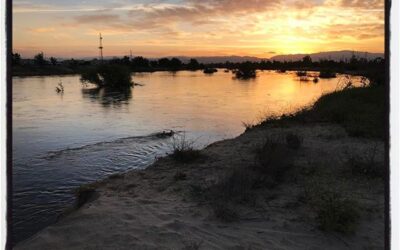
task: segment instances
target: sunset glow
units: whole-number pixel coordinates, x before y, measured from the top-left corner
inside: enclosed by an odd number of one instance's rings
[[[104,35],[104,56],[117,56],[128,55],[131,49],[133,54],[149,57],[174,56],[218,56],[227,55],[254,56],[268,58],[278,54],[305,53],[339,50],[354,50],[374,52],[384,52],[384,0],[278,0],[274,1],[264,0],[205,0],[201,1],[189,0],[113,0],[89,1],[13,0],[13,51],[19,53],[24,57],[29,57],[43,50],[46,56],[67,57],[80,57],[97,56],[98,52],[97,47],[99,31]]]

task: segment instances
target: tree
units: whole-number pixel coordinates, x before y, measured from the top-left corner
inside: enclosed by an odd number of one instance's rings
[[[45,61],[43,52],[42,52],[38,53],[38,54],[34,56],[34,63],[37,65],[42,66],[46,64],[46,59]]]
[[[50,57],[50,62],[53,66],[57,65],[57,59],[53,57]]]
[[[172,58],[170,61],[170,68],[174,70],[177,70],[181,68],[182,67],[182,63],[181,60],[180,60],[177,58]]]
[[[308,55],[304,57],[303,57],[302,61],[304,65],[311,65],[312,63],[312,58]]]
[[[128,67],[122,65],[112,64],[103,64],[96,67],[86,71],[81,74],[81,81],[85,83],[88,82],[96,85],[99,87],[104,87],[112,89],[124,90],[133,86],[131,72]]]
[[[21,63],[21,57],[19,53],[12,53],[12,65],[20,65]]]
[[[197,60],[192,58],[191,60],[190,58],[190,60],[187,66],[188,66],[188,69],[192,70],[196,70],[200,68],[200,66]]]
[[[167,58],[162,58],[158,60],[158,64],[160,67],[169,68],[170,64],[170,60]]]
[[[250,62],[249,61],[241,64],[235,72],[235,74],[236,78],[241,79],[249,79],[254,78],[256,77],[256,73],[254,65]]]
[[[134,57],[131,61],[132,67],[135,68],[148,68],[149,66],[149,60],[143,57],[139,56],[138,57]]]

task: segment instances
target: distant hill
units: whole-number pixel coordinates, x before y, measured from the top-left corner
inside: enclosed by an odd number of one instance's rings
[[[342,51],[335,51],[323,52],[308,54],[298,54],[280,55],[270,58],[270,60],[283,61],[295,61],[302,60],[303,56],[309,55],[312,59],[314,61],[318,61],[322,59],[328,59],[336,61],[344,60],[348,59],[347,60],[351,58],[353,54],[358,58],[374,59],[378,57],[384,57],[384,53],[371,53],[367,52],[355,51],[344,50]]]
[[[234,63],[238,63],[248,61],[258,62],[262,60],[267,60],[267,59],[255,57],[245,56],[223,56],[195,57],[177,56],[175,57],[179,59],[185,63],[189,62],[190,59],[193,58],[197,60],[200,63],[208,64],[209,63],[224,63],[227,61]],[[171,58],[173,57],[169,57],[167,58]]]
[[[321,59],[330,59],[336,61],[344,60],[352,58],[353,53],[356,57],[361,58],[374,59],[378,57],[384,57],[384,53],[373,53],[357,51],[344,50],[342,51],[335,51],[323,52],[307,54],[295,54],[279,55],[269,58],[271,59],[255,57],[247,56],[203,56],[199,57],[177,56],[170,56],[166,57],[171,59],[171,58],[175,57],[181,60],[182,62],[187,63],[191,58],[195,58],[200,63],[206,63],[204,64],[213,63],[224,63],[227,61],[234,63],[238,63],[247,61],[258,62],[263,60],[290,61],[295,61],[302,60],[303,56],[310,55],[313,61],[318,61]],[[90,60],[96,57],[85,57],[80,59]],[[112,56],[103,57],[107,60],[117,57]],[[157,60],[162,57],[158,57],[156,58],[148,58],[151,60]],[[123,56],[118,56],[119,59]]]

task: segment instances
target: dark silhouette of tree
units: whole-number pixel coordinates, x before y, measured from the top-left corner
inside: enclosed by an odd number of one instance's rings
[[[197,60],[192,58],[187,65],[188,69],[191,70],[196,70],[200,68],[200,65]]]
[[[57,59],[53,57],[50,57],[50,62],[53,66],[57,65]]]
[[[158,68],[159,66],[158,61],[150,61],[150,67],[153,68]]]
[[[162,58],[158,60],[158,66],[164,68],[169,68],[170,64],[170,60],[167,58]]]
[[[139,57],[135,57],[131,60],[131,64],[134,69],[148,68],[150,67],[150,63],[148,59],[144,58],[145,57],[137,56]]]
[[[312,59],[308,54],[307,56],[303,57],[302,61],[305,66],[310,66],[312,63]]]
[[[21,57],[19,53],[12,53],[12,65],[21,65]]]
[[[236,78],[241,79],[248,79],[255,78],[256,76],[256,72],[254,63],[248,61],[243,63],[242,63],[235,72],[235,74]]]
[[[131,72],[127,66],[115,64],[103,64],[93,68],[89,69],[81,74],[81,81],[85,83],[87,82],[90,83],[95,84],[99,87],[103,87],[120,90],[123,90],[132,86],[133,86]]]
[[[38,53],[38,54],[34,56],[34,63],[37,65],[42,66],[46,64],[46,59],[45,61],[43,52],[42,52]]]
[[[122,61],[122,64],[127,65],[131,64],[130,63],[130,58],[128,56],[124,56],[121,61]]]
[[[173,70],[178,70],[182,67],[182,63],[181,60],[180,60],[177,58],[173,58],[170,60],[170,64],[169,68]]]

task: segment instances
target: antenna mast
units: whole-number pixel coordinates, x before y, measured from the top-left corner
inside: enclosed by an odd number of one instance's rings
[[[102,40],[103,38],[100,32],[99,39],[99,45],[98,49],[99,47],[100,56],[100,60],[103,61],[103,49]]]

